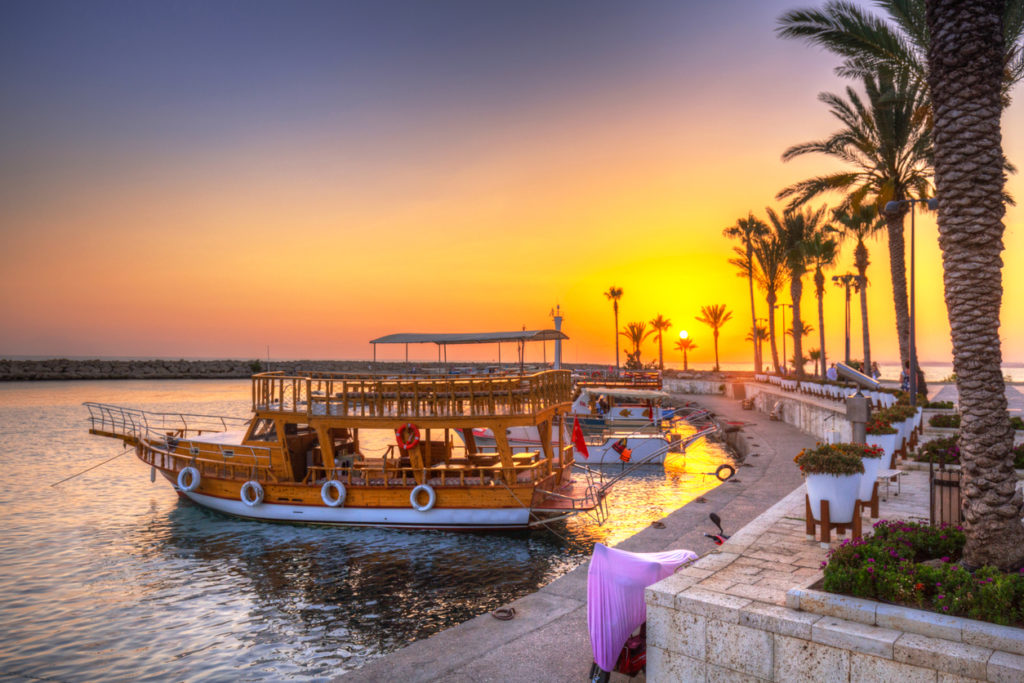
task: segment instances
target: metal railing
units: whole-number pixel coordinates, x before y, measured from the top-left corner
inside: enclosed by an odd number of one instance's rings
[[[206,434],[245,429],[249,421],[245,418],[196,414],[152,412],[93,402],[83,403],[89,412],[90,431],[119,438],[138,447],[140,458],[151,465],[165,470],[178,471],[187,466],[196,466],[203,475],[230,478],[242,476],[272,481],[270,448],[227,443],[212,443],[193,440]]]
[[[250,419],[197,414],[152,412],[93,402],[87,402],[83,404],[89,411],[90,428],[94,430],[137,439],[170,435],[182,438],[191,435],[200,435],[205,432],[220,432],[243,428],[248,425]]]

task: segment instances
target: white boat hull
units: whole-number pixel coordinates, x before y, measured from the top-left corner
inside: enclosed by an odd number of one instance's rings
[[[622,462],[620,455],[612,446],[622,438],[626,438],[627,447],[632,451],[630,462],[636,462],[654,454],[658,451],[663,451],[649,460],[649,464],[663,464],[669,443],[662,435],[634,435],[626,437],[618,437],[612,436],[597,444],[588,441],[588,457],[584,458],[578,449],[575,453],[576,461],[582,463],[613,463]],[[540,441],[536,428],[514,428],[508,431],[508,442],[514,452],[540,450]],[[494,437],[490,430],[478,429],[474,431],[475,443],[482,448],[496,448]],[[557,445],[557,435],[554,435],[553,445]],[[565,438],[563,443],[570,444],[569,438]]]
[[[669,443],[667,439],[659,436],[633,436],[625,438],[627,448],[631,450],[630,464],[651,457],[647,464],[663,464],[668,450]],[[622,462],[620,455],[613,447],[620,439],[616,438],[609,438],[599,445],[592,445],[588,443],[588,457],[584,458],[577,449],[575,456],[577,462],[587,464],[617,463]]]
[[[399,528],[421,528],[464,530],[505,529],[528,528],[530,512],[527,508],[470,509],[436,508],[423,512],[410,508],[359,508],[263,503],[250,507],[241,501],[191,492],[180,491],[180,493],[199,505],[230,515],[258,520],[313,524],[324,524],[358,526],[377,526]]]

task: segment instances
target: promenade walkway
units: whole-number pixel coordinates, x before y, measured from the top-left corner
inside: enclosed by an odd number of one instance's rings
[[[350,673],[347,680],[374,681],[562,681],[575,683],[586,679],[592,660],[586,617],[587,563],[542,588],[512,603],[518,612],[515,620],[503,622],[485,614],[410,645]],[[622,542],[616,547],[637,553],[682,548],[704,555],[716,547],[701,534],[715,530],[706,515],[713,511],[721,516],[726,533],[737,531],[800,487],[803,480],[791,459],[804,447],[814,445],[815,439],[784,423],[770,421],[765,414],[742,410],[738,401],[716,396],[701,396],[695,400],[725,420],[744,423],[740,437],[746,441],[749,456],[734,478],[703,495],[704,503],[694,501],[663,519],[665,529],[649,528]]]

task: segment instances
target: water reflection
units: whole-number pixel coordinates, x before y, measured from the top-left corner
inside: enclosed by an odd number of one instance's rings
[[[0,598],[4,605],[4,637],[0,639],[0,656],[7,674],[63,680],[274,680],[331,676],[533,591],[586,560],[595,541],[615,544],[718,483],[700,472],[712,472],[724,454],[713,448],[690,450],[686,473],[649,467],[617,487],[609,502],[611,519],[601,527],[584,516],[554,525],[553,532],[537,531],[498,535],[349,528],[308,527],[247,521],[223,516],[181,500],[161,478],[151,484],[148,470],[131,453],[54,489],[46,485],[118,453],[113,441],[88,436],[81,401],[96,398],[153,410],[247,415],[248,383],[235,381],[47,383],[0,386],[0,509],[5,523],[0,539]]]

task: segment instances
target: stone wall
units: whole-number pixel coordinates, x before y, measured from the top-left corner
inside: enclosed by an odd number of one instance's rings
[[[247,360],[73,360],[65,359],[27,360],[0,359],[0,381],[80,380],[99,379],[208,379],[248,378],[255,372],[267,371],[267,361]],[[379,363],[372,365],[365,361],[271,361],[268,369],[287,372],[309,371],[344,372],[366,372],[371,368],[381,371],[401,372],[413,367],[400,363]]]
[[[672,393],[687,394],[724,394],[726,384],[724,380],[714,379],[708,380],[704,379],[686,378],[669,378],[667,377],[663,379],[663,389],[668,392]]]
[[[850,424],[846,418],[845,404],[786,391],[774,386],[760,383],[751,382],[746,384],[746,396],[754,400],[755,409],[766,414],[775,414],[782,421],[792,425],[824,442],[829,442],[831,432],[838,432],[839,441],[848,442],[852,440],[852,432]]]

